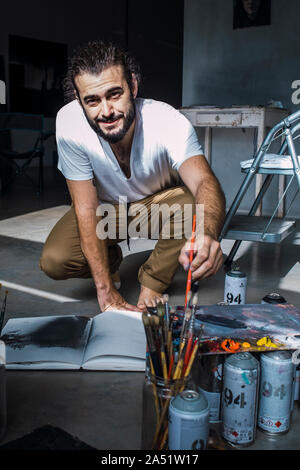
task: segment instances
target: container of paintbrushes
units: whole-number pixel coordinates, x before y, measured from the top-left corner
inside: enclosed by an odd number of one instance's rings
[[[186,330],[181,337],[180,344],[176,346],[173,336],[172,319],[172,313],[169,307],[167,297],[163,302],[159,302],[154,310],[143,312],[142,316],[147,342],[146,373],[143,391],[142,449],[147,450],[153,449],[158,450],[166,449],[168,442],[168,418],[169,406],[171,399],[188,387],[191,388],[191,370],[197,351],[199,338],[193,335],[189,323],[186,324]]]
[[[7,416],[6,393],[6,364],[5,343],[0,340],[0,440],[2,440],[4,436],[6,429]]]
[[[142,431],[142,438],[141,449],[145,450],[149,450],[153,449],[157,450],[161,450],[166,448],[168,441],[168,416],[170,400],[187,387],[190,377],[185,377],[177,379],[165,379],[165,378],[148,374],[145,378],[143,389]]]

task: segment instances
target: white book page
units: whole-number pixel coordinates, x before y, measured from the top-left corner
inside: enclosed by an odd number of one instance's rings
[[[15,368],[19,368],[23,363],[26,368],[30,368],[30,364],[42,366],[45,368],[54,368],[55,362],[58,368],[64,368],[63,366],[67,364],[72,364],[79,368],[81,364],[92,321],[91,318],[71,315],[72,316],[51,316],[9,319],[2,331],[1,339],[6,343],[6,359],[7,367],[14,364]]]
[[[145,371],[145,360],[140,358],[135,358],[122,356],[122,358],[119,356],[111,356],[107,355],[107,356],[96,357],[95,359],[90,359],[87,363],[83,364],[82,369],[89,370],[99,370],[118,371],[116,370],[123,371]]]
[[[16,363],[6,364],[6,369],[17,370],[15,369],[22,370],[62,370],[78,370],[79,368],[78,364],[60,362],[54,361],[55,362],[48,361],[44,362],[42,361],[40,362],[18,363]]]
[[[141,361],[145,361],[146,351],[146,338],[144,328],[142,321],[142,314],[138,312],[124,311],[108,311],[98,315],[93,318],[93,322],[89,340],[86,349],[83,362],[83,366],[87,368],[88,362],[92,360],[95,368],[97,363],[97,359],[102,357],[102,360],[98,362],[104,367],[106,361],[105,357],[107,357],[108,363],[112,362],[112,357],[116,357],[115,365],[118,369],[117,364],[121,362],[126,362],[130,358],[140,359]]]

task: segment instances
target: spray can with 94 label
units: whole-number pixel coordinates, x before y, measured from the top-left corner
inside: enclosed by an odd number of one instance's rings
[[[226,274],[225,280],[224,297],[224,302],[227,302],[229,305],[244,304],[246,303],[246,295],[247,279],[246,274],[242,272],[239,268],[234,268]]]
[[[223,374],[224,376],[222,398],[222,437],[232,445],[237,447],[250,445],[255,439],[256,433],[258,388],[259,378],[259,362],[248,352],[230,354],[225,361]]]
[[[295,370],[292,360],[292,353],[289,351],[274,351],[261,354],[261,378],[259,404],[258,419],[258,425],[262,431],[268,434],[275,435],[283,434],[288,432],[290,424],[291,403],[293,403],[293,382]]]

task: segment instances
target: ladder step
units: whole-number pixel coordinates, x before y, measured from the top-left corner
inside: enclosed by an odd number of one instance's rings
[[[270,218],[267,216],[253,216],[235,215],[232,219],[227,232],[224,237],[225,239],[249,241],[257,241],[271,243],[279,243],[294,231],[295,227],[295,220],[288,219],[274,218],[271,223],[266,233],[264,233]]]
[[[270,168],[259,168],[256,172],[256,174],[264,174],[283,175],[294,175],[295,173],[294,169],[290,169]],[[249,173],[249,168],[242,168],[241,171],[243,173]]]

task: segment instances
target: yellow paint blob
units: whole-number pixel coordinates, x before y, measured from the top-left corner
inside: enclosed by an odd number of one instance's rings
[[[272,342],[270,338],[267,336],[258,340],[257,343],[258,346],[263,346],[277,348],[278,346]]]

